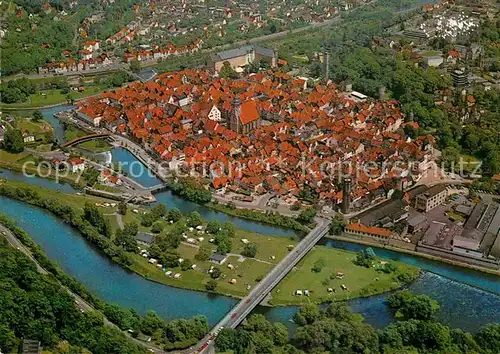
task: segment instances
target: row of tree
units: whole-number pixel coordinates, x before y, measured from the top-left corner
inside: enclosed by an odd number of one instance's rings
[[[299,326],[291,339],[287,329],[282,323],[271,323],[261,315],[253,315],[236,330],[227,328],[223,329],[216,338],[217,349],[221,351],[232,351],[236,354],[251,353],[287,353],[291,354],[308,353],[424,353],[447,354],[474,353],[495,354],[500,346],[500,324],[491,324],[481,327],[476,334],[472,335],[459,329],[452,329],[436,321],[434,317],[439,307],[437,302],[424,295],[416,295],[406,291],[389,296],[388,303],[391,309],[396,315],[396,321],[383,329],[376,330],[364,321],[360,315],[352,313],[349,307],[344,303],[331,303],[323,312],[316,304],[303,305],[294,316],[293,321]]]

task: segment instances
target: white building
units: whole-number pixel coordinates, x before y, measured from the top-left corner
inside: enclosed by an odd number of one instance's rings
[[[219,122],[222,120],[221,115],[221,113],[219,109],[218,109],[215,104],[210,111],[208,115],[208,118],[211,120]]]
[[[68,160],[68,162],[69,168],[72,173],[75,173],[79,171],[83,171],[85,167],[85,162],[83,159],[79,158],[72,158]]]

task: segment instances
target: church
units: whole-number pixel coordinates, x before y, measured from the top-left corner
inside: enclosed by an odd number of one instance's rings
[[[236,95],[232,104],[232,111],[229,115],[228,128],[240,134],[247,134],[255,129],[259,125],[260,119],[260,115],[257,106],[257,102],[254,100],[248,100],[242,104]]]

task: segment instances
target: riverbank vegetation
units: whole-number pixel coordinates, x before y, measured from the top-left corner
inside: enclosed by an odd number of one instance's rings
[[[205,189],[203,185],[194,180],[190,179],[179,179],[167,182],[167,187],[172,190],[173,193],[182,197],[190,201],[201,204],[205,204],[211,201],[211,192],[207,189]]]
[[[67,275],[56,263],[49,260],[40,248],[25,231],[18,227],[15,222],[0,214],[0,223],[9,229],[30,251],[41,266],[51,274],[40,278],[46,278],[56,287],[65,286],[90,304],[98,311],[89,313],[97,321],[94,326],[103,326],[103,315],[122,330],[127,331],[136,337],[150,336],[157,345],[165,350],[182,349],[194,344],[208,332],[208,322],[204,316],[196,316],[190,319],[178,319],[166,322],[152,311],[143,316],[139,315],[135,310],[123,308],[115,304],[106,303],[96,297],[75,279]],[[60,339],[69,340],[72,345],[80,343],[64,337],[48,336],[46,330],[25,323],[25,326],[18,326],[18,332],[4,336],[0,335],[0,349],[6,350],[23,337],[40,340],[44,346],[54,347]],[[111,354],[134,353],[141,353],[145,351],[133,345],[116,329],[107,327],[103,330],[110,332],[124,342],[125,347],[119,346],[111,349],[82,345],[95,353]],[[23,255],[18,252],[13,252],[3,238],[0,241],[0,254],[5,254],[4,250],[14,254],[20,259],[24,258],[23,263],[36,271],[34,265]],[[0,313],[5,309],[9,309],[9,303],[3,303]],[[33,277],[23,277],[20,273],[15,273],[22,279],[32,279]],[[0,267],[0,280],[2,274],[2,270],[7,268]],[[0,333],[2,333],[2,320],[0,320]],[[27,328],[34,332],[24,333]],[[128,351],[127,346],[136,349]],[[1,256],[0,263],[5,259]],[[64,316],[59,320],[65,320]],[[13,328],[17,326],[9,326]]]
[[[307,228],[295,219],[294,218],[282,215],[277,212],[267,211],[263,212],[263,211],[248,209],[239,209],[230,204],[226,205],[221,203],[217,203],[211,202],[208,206],[213,209],[230,215],[263,223],[299,231],[303,234],[307,233]]]
[[[210,286],[210,291],[225,295],[242,297],[297,245],[297,241],[289,238],[263,235],[238,229],[230,222],[222,223],[215,220],[205,222],[197,212],[184,216],[177,209],[167,209],[161,204],[148,211],[140,209],[136,213],[128,210],[122,216],[123,230],[117,220],[118,206],[109,204],[105,199],[84,195],[72,195],[30,186],[20,182],[6,181],[0,187],[0,194],[15,199],[46,209],[79,231],[87,240],[95,245],[105,254],[119,264],[150,280],[177,287],[201,291],[206,291],[209,282],[216,287]],[[335,272],[345,272],[350,288],[350,298],[375,294],[394,289],[406,282],[397,280],[396,272],[382,273],[356,265],[351,261],[356,256],[348,252],[318,246],[303,261],[306,265],[291,273],[288,277],[295,277],[291,284],[285,277],[284,287],[279,296],[273,299],[273,304],[300,304],[307,298],[294,296],[296,288],[310,288],[309,301],[319,302],[347,298],[337,285],[336,293],[327,291],[329,287],[335,288],[334,279],[331,286],[325,286],[324,280]],[[138,248],[137,237],[139,231],[151,235],[152,245]],[[319,258],[326,260],[323,269],[312,274],[310,264],[314,264]],[[399,272],[418,273],[415,268],[392,262]],[[209,259],[217,252],[227,258],[223,264],[215,263]],[[409,276],[406,281],[411,281],[415,276]],[[295,289],[289,288],[294,283]]]
[[[124,334],[112,327],[105,327],[102,315],[96,312],[81,313],[75,306],[73,298],[50,276],[38,274],[35,265],[25,256],[9,247],[6,241],[3,237],[0,241],[0,281],[3,285],[0,289],[0,349],[4,352],[17,351],[21,338],[40,341],[45,348],[54,348],[62,341],[68,341],[72,347],[72,353],[80,353],[85,348],[96,354],[121,354],[125,353],[136,354],[142,353],[146,351],[127,340]]]
[[[353,314],[345,303],[334,302],[324,310],[313,304],[304,305],[294,316],[294,320],[299,326],[291,339],[286,327],[280,323],[271,323],[261,315],[253,315],[237,329],[225,328],[220,332],[215,341],[217,350],[221,352],[231,352],[235,354],[252,353],[360,353],[387,354],[404,353],[466,354],[470,353],[491,354],[497,353],[500,346],[500,324],[489,324],[482,327],[474,334],[467,333],[459,329],[452,329],[436,321],[435,314],[439,306],[435,301],[424,295],[415,295],[405,291],[389,297],[390,310],[394,313],[404,311],[406,316],[382,329],[376,330],[365,322],[360,314]]]
[[[72,88],[66,77],[54,77],[35,80],[25,78],[10,80],[0,85],[0,93],[1,101],[0,106],[4,109],[30,109],[56,105],[66,103],[70,103],[74,100],[97,94],[103,91],[107,86],[105,82],[82,82],[76,87]]]
[[[82,178],[78,178],[78,173],[70,173],[61,175],[57,175],[55,169],[46,167],[48,166],[40,163],[45,160],[26,151],[18,153],[13,153],[0,149],[0,168],[5,168],[19,173],[24,171],[31,175],[38,176],[42,178],[50,179],[71,184],[76,188],[80,188],[85,186],[85,176]],[[26,162],[31,162],[27,164]]]

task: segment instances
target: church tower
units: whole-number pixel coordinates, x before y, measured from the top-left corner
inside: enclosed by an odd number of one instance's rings
[[[229,125],[229,129],[230,129],[236,132],[240,133],[241,127],[240,128],[241,122],[241,118],[240,120],[241,112],[241,103],[236,94],[232,103],[232,111],[230,115]]]

